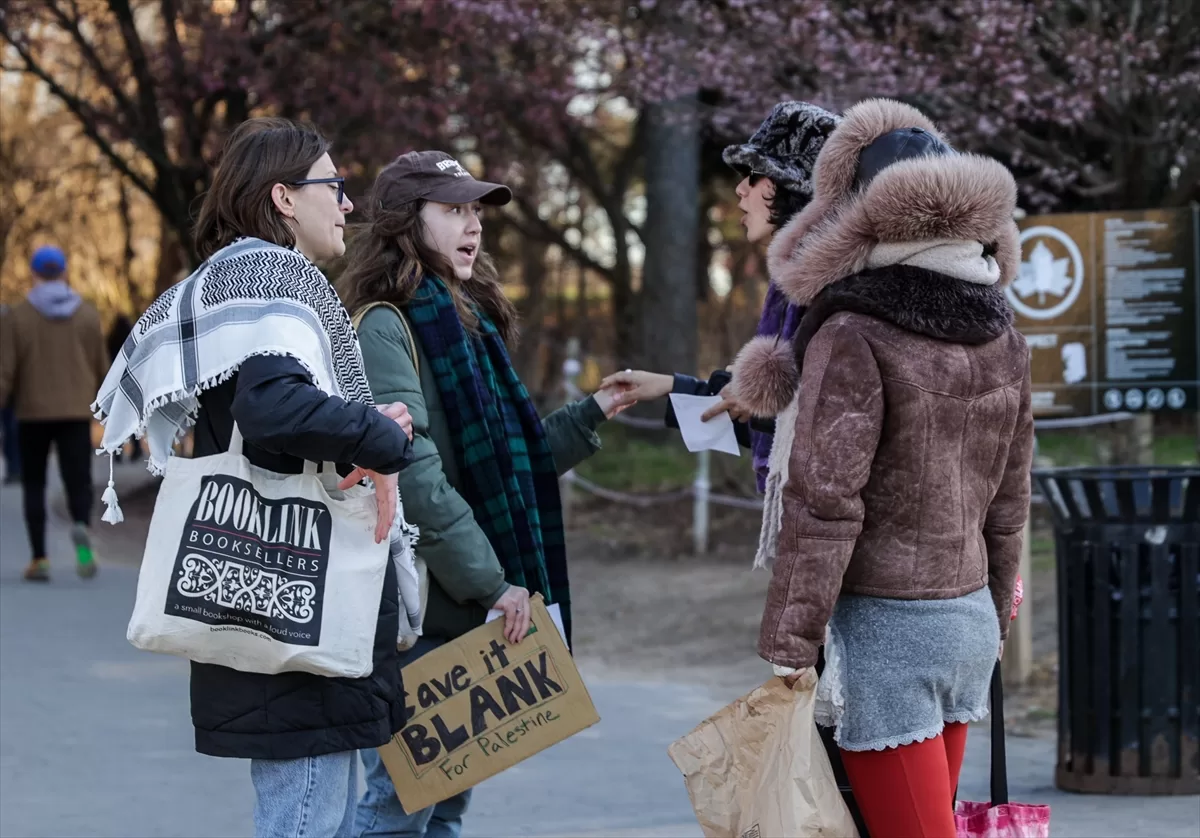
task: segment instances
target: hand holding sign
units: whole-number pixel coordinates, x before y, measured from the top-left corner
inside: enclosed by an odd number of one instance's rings
[[[503,612],[505,619],[505,637],[511,643],[515,644],[520,642],[528,632],[531,622],[530,595],[528,590],[519,586],[510,586],[507,590],[493,605],[493,609]]]

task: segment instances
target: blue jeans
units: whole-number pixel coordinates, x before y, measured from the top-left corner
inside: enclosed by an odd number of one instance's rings
[[[358,791],[358,751],[348,751],[313,757],[285,760],[251,760],[251,776],[256,795],[254,818],[256,838],[350,838]]]
[[[366,773],[367,791],[359,805],[354,826],[354,836],[378,838],[460,838],[462,827],[462,819],[468,807],[471,794],[470,789],[435,805],[411,814],[405,812],[398,798],[393,784],[376,750],[360,751]],[[440,645],[445,641],[422,637],[403,657],[402,664],[406,665]]]
[[[397,796],[392,782],[376,750],[360,751],[364,763],[368,790],[359,804],[354,826],[354,838],[441,838],[459,838],[462,830],[462,819],[468,807],[471,794],[470,789],[437,804],[411,814],[406,813]]]

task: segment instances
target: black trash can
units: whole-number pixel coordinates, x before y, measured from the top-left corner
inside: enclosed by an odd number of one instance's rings
[[[1059,643],[1059,722],[1056,785],[1065,790],[1092,793],[1153,795],[1200,794],[1200,468],[1115,467],[1035,470],[1034,476],[1054,516],[1057,563]]]

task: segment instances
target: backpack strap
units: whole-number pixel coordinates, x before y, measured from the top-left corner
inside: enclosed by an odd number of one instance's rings
[[[418,376],[418,389],[420,385],[420,361],[414,337],[407,319],[397,306],[385,301],[375,301],[362,307],[352,314],[351,319],[353,328],[358,331],[366,314],[376,307],[385,306],[393,311],[401,324],[409,345],[414,366]],[[419,621],[423,624],[429,595],[429,581],[427,567],[424,561],[416,554],[414,549],[412,555],[418,578],[419,602]],[[397,638],[397,650],[402,652],[412,649],[420,635],[410,634],[402,596],[400,596],[400,628]],[[403,514],[402,498],[398,513]]]
[[[420,373],[420,362],[414,337],[407,319],[396,305],[385,301],[376,301],[365,305],[352,315],[351,320],[353,328],[357,332],[365,315],[374,308],[384,306],[393,311],[401,323],[411,350],[412,359],[419,379]]]

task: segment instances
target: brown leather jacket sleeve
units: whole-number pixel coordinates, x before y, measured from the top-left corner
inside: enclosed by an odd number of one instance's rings
[[[883,386],[878,366],[868,343],[852,326],[831,320],[817,332],[806,350],[800,386],[801,397],[789,467],[789,479],[783,491],[783,515],[778,550],[761,627],[758,651],[770,663],[797,668],[814,665],[863,521],[864,508],[860,493],[868,480],[881,433],[883,418]]]
[[[1016,577],[1019,567],[1025,525],[1029,514],[1031,490],[1030,484],[1034,439],[1034,425],[1031,407],[1031,379],[1028,370],[1023,383],[1012,437],[1004,470],[998,489],[988,509],[984,524],[983,533],[987,554],[989,587],[997,612],[1002,639],[1007,637]]]

